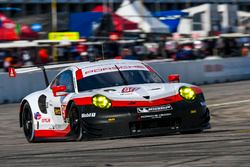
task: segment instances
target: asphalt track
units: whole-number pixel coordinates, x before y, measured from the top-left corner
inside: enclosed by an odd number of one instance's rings
[[[170,167],[187,166],[205,166],[209,167],[224,166],[243,166],[250,167],[250,81],[237,82],[202,86],[206,96],[208,107],[210,105],[212,129],[199,134],[180,135],[180,134],[162,136],[119,139],[75,142],[59,142],[39,143],[29,144],[24,137],[22,130],[18,126],[18,104],[4,105],[0,105],[0,166],[67,166],[78,167],[76,166],[91,167],[120,166],[125,167],[129,166],[133,167],[140,166],[149,167],[147,166],[159,167],[172,166]]]

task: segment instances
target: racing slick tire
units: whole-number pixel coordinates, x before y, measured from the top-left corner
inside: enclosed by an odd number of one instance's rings
[[[72,134],[74,140],[79,141],[81,141],[83,138],[83,127],[81,118],[81,114],[78,108],[75,104],[72,104],[69,110],[69,121],[71,130],[71,134]]]
[[[26,137],[27,141],[31,143],[34,142],[35,142],[34,131],[33,117],[32,112],[30,106],[28,102],[26,102],[23,107],[22,116],[22,125],[25,137]]]

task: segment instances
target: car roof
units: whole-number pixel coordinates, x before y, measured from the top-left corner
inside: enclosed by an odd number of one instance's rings
[[[100,66],[111,65],[126,64],[140,64],[143,62],[136,60],[131,60],[115,59],[111,59],[107,60],[103,60],[92,62],[84,62],[77,64],[76,68],[77,67],[79,69],[83,69],[87,67]]]

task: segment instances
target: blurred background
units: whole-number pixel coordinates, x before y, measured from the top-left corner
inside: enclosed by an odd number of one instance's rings
[[[141,60],[164,59],[172,61],[203,59],[216,59],[232,57],[249,57],[250,21],[250,0],[211,0],[207,1],[201,0],[100,0],[70,0],[72,1],[60,0],[0,0],[0,67],[1,71],[7,71],[9,66],[13,66],[18,67],[61,62],[68,62],[107,59],[115,58],[118,59],[136,59]]]

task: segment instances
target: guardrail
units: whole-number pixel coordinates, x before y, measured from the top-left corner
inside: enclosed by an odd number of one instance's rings
[[[250,57],[242,57],[238,58],[233,58],[210,60],[198,60],[192,61],[170,62],[167,60],[163,60],[145,61],[150,65],[166,80],[169,74],[180,74],[181,78],[181,82],[191,83],[200,85],[213,83],[234,81],[241,80],[250,79]],[[0,74],[0,103],[5,103],[20,102],[21,99],[27,95],[35,91],[40,90],[45,88],[45,86],[42,73],[38,72],[32,73],[20,74],[14,79],[8,77],[7,74]],[[49,79],[52,79],[56,75],[57,71],[48,71]]]

